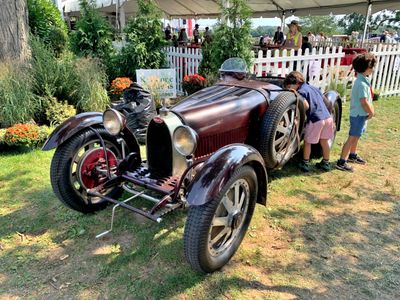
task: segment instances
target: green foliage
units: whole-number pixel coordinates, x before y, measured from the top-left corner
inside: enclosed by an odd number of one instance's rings
[[[250,20],[251,12],[246,0],[231,0],[229,8],[225,8],[220,1],[222,19],[220,19],[215,27],[213,38],[213,41],[209,47],[203,49],[203,55],[210,58],[210,62],[203,59],[200,69],[201,74],[216,73],[223,62],[227,59],[233,57],[239,57],[245,60],[248,67],[250,68],[252,62],[253,56],[251,49],[252,41],[251,34],[251,24]]]
[[[80,9],[81,17],[76,24],[76,31],[71,36],[71,45],[75,54],[85,56],[94,56],[102,58],[107,58],[113,52],[112,42],[113,32],[111,26],[103,16],[98,11],[95,7],[94,0],[80,0]]]
[[[302,27],[301,31],[303,35],[305,35],[309,32],[311,32],[315,34],[320,32],[324,32],[326,35],[330,36],[334,34],[338,34],[341,33],[339,28],[337,24],[333,15],[329,15],[325,16],[311,16],[301,17],[300,19],[300,23]]]
[[[353,13],[345,16],[339,20],[338,25],[343,28],[344,32],[344,33],[349,35],[354,31],[362,32],[364,27],[365,21],[365,15],[362,15],[357,13]]]
[[[162,29],[162,24],[160,20],[161,14],[158,8],[153,0],[138,0],[138,6],[139,10],[137,16],[129,20],[124,30],[126,34],[127,45],[123,48],[119,54],[114,57],[112,62],[115,66],[111,77],[114,78],[120,76],[127,76],[132,78],[136,77],[135,69],[157,69],[164,66],[165,62],[165,54],[162,48],[167,45]]]
[[[5,127],[4,129],[2,129],[0,127],[0,146],[3,144],[5,144],[4,138],[6,131]]]
[[[108,80],[107,75],[104,68],[99,60],[92,58],[82,58],[74,61],[75,70],[77,78],[77,93],[74,104],[78,111],[104,111],[110,102],[106,88]]]
[[[251,33],[252,37],[259,37],[267,34],[268,35],[273,37],[277,27],[271,26],[259,26],[251,30]]]
[[[30,43],[32,54],[31,62],[33,82],[33,92],[40,97],[52,96],[62,100],[67,100],[72,103],[76,96],[77,92],[77,80],[74,68],[73,57],[67,54],[59,58],[56,58],[53,53],[39,38],[31,37]]]
[[[39,121],[52,121],[46,119],[46,108],[51,104],[47,101],[53,97],[60,101],[67,101],[67,103],[75,106],[78,111],[101,111],[108,105],[109,99],[105,88],[107,84],[107,76],[103,67],[98,59],[88,58],[77,58],[70,54],[66,53],[57,59],[51,51],[41,41],[36,38],[31,38],[32,60],[31,62],[33,79],[33,92],[41,98],[43,104],[40,111],[37,113]]]
[[[37,36],[41,39],[48,45],[58,54],[62,52],[65,48],[68,41],[67,28],[58,9],[51,0],[28,0],[29,24],[31,30],[33,34]]]
[[[38,104],[37,99],[31,90],[32,80],[29,74],[29,67],[24,65],[6,63],[0,65],[0,127],[6,127],[17,123],[30,121],[34,116]]]
[[[329,90],[335,90],[343,99],[346,96],[347,92],[347,88],[345,83],[338,81],[337,83],[335,80],[331,80],[329,84]]]
[[[61,102],[57,101],[57,99],[53,97],[48,97],[47,102],[46,100],[47,106],[45,112],[47,119],[52,126],[55,126],[60,124],[70,117],[76,115],[76,109],[71,105],[70,105],[65,101]]]
[[[384,10],[371,16],[369,24],[369,32],[380,33],[385,29],[392,30],[392,29],[397,30],[400,28],[400,10],[394,11]],[[345,16],[339,20],[338,25],[343,28],[343,29],[346,34],[351,34],[352,30],[353,31],[363,32],[365,24],[365,15],[354,13]]]

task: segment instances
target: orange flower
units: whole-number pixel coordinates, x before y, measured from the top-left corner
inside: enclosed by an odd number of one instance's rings
[[[118,77],[114,79],[111,84],[110,90],[112,94],[119,95],[133,83],[128,77]]]

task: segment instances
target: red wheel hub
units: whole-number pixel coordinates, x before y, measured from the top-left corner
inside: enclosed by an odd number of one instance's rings
[[[87,152],[82,159],[80,163],[79,174],[81,181],[85,188],[93,188],[97,186],[106,181],[107,177],[107,165],[103,148],[97,148]],[[115,169],[118,164],[117,158],[113,152],[107,149],[107,158],[111,173],[115,173]]]

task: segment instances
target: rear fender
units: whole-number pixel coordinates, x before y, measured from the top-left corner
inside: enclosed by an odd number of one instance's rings
[[[337,131],[340,131],[341,126],[342,110],[342,101],[339,94],[335,91],[329,91],[324,94],[332,105],[334,108],[335,102],[338,102],[339,107],[339,111],[336,117],[336,120],[334,120],[336,123],[336,127]]]
[[[88,112],[79,114],[68,119],[58,126],[50,135],[41,149],[45,151],[53,149],[59,146],[76,134],[82,130],[87,128],[91,126],[97,126],[101,125],[103,128],[102,122],[103,122],[102,118],[103,114],[98,112]],[[132,133],[125,127],[122,134],[130,152],[135,152],[140,153],[140,148],[138,143],[136,139]]]
[[[243,144],[231,144],[220,149],[211,156],[204,164],[193,180],[188,189],[187,198],[188,205],[202,205],[216,198],[236,170],[245,165],[249,165],[253,168],[257,175],[258,187],[257,203],[266,205],[267,189],[267,172],[266,172],[263,159],[259,152],[253,147]]]

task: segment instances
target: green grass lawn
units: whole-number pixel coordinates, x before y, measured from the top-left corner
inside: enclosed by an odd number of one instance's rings
[[[377,116],[368,123],[368,132],[360,143],[359,153],[368,160],[367,166],[357,166],[354,175],[336,170],[326,173],[313,172],[305,175],[298,171],[295,159],[281,170],[270,173],[269,192],[269,203],[267,207],[257,206],[250,228],[239,250],[231,261],[221,272],[205,275],[194,272],[184,260],[182,238],[186,216],[186,211],[173,212],[159,225],[119,209],[113,233],[99,240],[95,240],[95,235],[109,228],[111,210],[107,210],[91,215],[82,215],[63,206],[53,194],[49,180],[49,166],[53,152],[5,153],[0,154],[0,298],[57,299],[158,299],[162,298],[187,299],[291,299],[295,298],[360,299],[400,299],[400,259],[400,97],[375,101]],[[343,130],[338,134],[331,160],[336,159],[347,134],[348,122],[348,103],[344,107]]]

